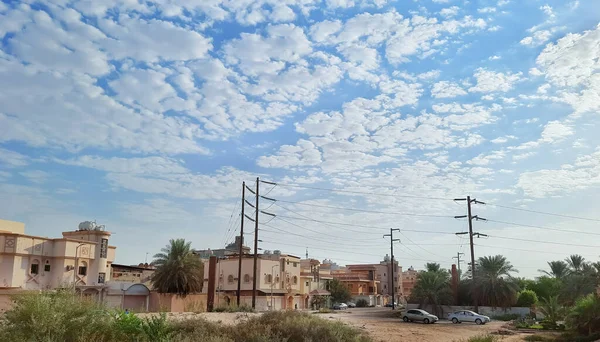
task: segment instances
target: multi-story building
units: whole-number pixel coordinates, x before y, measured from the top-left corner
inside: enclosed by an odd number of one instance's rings
[[[412,266],[407,270],[403,272],[402,273],[402,294],[405,300],[406,300],[410,297],[417,280],[418,272],[414,270]]]
[[[212,256],[216,256],[217,258],[221,258],[227,256],[235,255],[239,254],[239,247],[242,242],[241,236],[235,236],[235,242],[229,244],[223,249],[214,249],[196,250],[192,251],[202,259],[207,259]],[[250,248],[246,246],[242,246],[242,254],[250,254]]]
[[[313,299],[316,297],[322,297],[323,301],[319,301],[323,307],[330,307],[330,296],[331,294],[328,290],[329,283],[333,278],[331,275],[329,268],[321,268],[321,263],[315,259],[303,259],[301,262],[301,287],[300,291],[303,301],[301,309],[314,309],[317,307],[313,307]]]
[[[97,225],[93,222],[81,222],[78,230],[62,232],[62,238],[51,238],[29,235],[25,234],[25,224],[18,222],[0,220],[0,286],[6,288],[15,288],[27,290],[37,290],[58,288],[73,285],[84,294],[102,298],[106,291],[106,283],[110,278],[110,267],[115,257],[115,247],[109,245],[110,232],[104,230],[104,226]]]
[[[300,292],[300,258],[295,256],[276,253],[258,255],[256,287],[257,291],[256,304],[256,309],[260,311],[265,310],[294,309],[300,308],[303,304]],[[215,284],[217,306],[236,303],[238,280],[238,265],[239,259],[237,255],[230,255],[217,259],[217,264]],[[253,255],[243,255],[242,259],[241,278],[240,304],[251,305],[253,287]],[[204,259],[205,284],[210,281],[208,260]],[[208,290],[208,286],[204,286],[203,290],[205,294]]]
[[[402,268],[396,259],[392,264],[390,256],[386,255],[379,265],[375,265],[377,270],[376,279],[380,281],[379,294],[384,296],[384,304],[391,302],[392,276],[392,272],[394,276],[393,278],[394,294],[396,302],[399,302],[403,295],[402,284]]]
[[[377,265],[367,264],[365,265],[347,265],[345,269],[334,271],[331,272],[332,277],[340,281],[348,287],[354,300],[366,299],[369,304],[374,306],[378,305],[382,305],[382,299],[378,291],[380,285],[380,281],[376,279],[377,269]]]

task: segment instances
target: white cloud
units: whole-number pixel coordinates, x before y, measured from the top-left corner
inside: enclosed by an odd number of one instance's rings
[[[312,166],[319,165],[322,161],[321,154],[314,144],[312,142],[305,140],[299,140],[296,145],[284,145],[280,147],[276,156],[260,157],[257,162],[258,165],[262,167],[276,167],[287,168],[299,166]]]
[[[440,16],[441,15],[448,18],[451,17],[453,17],[457,15],[459,11],[459,7],[457,6],[453,6],[451,7],[442,9],[440,12]]]
[[[480,13],[492,13],[496,12],[497,9],[494,7],[486,7],[482,8],[479,8],[477,11]]]
[[[436,98],[451,98],[464,95],[468,93],[457,84],[447,81],[441,81],[434,84],[431,90],[432,96]]]
[[[23,171],[19,174],[26,178],[30,181],[38,184],[45,183],[48,179],[50,175],[46,172],[41,170],[26,170],[28,171]]]
[[[539,8],[548,16],[550,17],[554,17],[555,15],[552,7],[547,4],[544,5]]]
[[[451,1],[449,0],[432,0],[432,2],[437,3],[448,3]]]
[[[10,167],[18,167],[25,166],[29,164],[28,157],[24,155],[14,151],[6,149],[0,147],[0,163],[1,163]]]
[[[495,144],[502,144],[508,142],[509,140],[516,139],[517,137],[510,135],[506,135],[508,136],[499,137],[489,141]]]
[[[546,169],[535,171],[522,173],[519,177],[517,187],[523,190],[526,195],[535,198],[544,198],[549,196],[564,195],[600,185],[600,152],[597,151],[589,155],[578,157],[572,165],[558,169]]]
[[[561,122],[557,121],[550,121],[545,125],[543,130],[541,134],[541,142],[550,143],[555,143],[561,141],[570,136],[574,134],[573,128]]]
[[[179,161],[163,157],[123,158],[114,157],[108,158],[104,158],[96,156],[85,155],[75,159],[65,160],[56,159],[55,161],[62,164],[91,168],[113,173],[146,174],[179,174],[189,172]]]
[[[477,79],[477,84],[469,89],[470,92],[506,92],[512,89],[514,84],[522,79],[522,73],[505,73],[490,71],[483,68],[478,68],[473,76]]]
[[[541,45],[548,41],[551,37],[552,36],[552,32],[548,30],[540,30],[542,31],[537,31],[531,36],[526,37],[521,40],[520,43],[522,45],[531,46],[533,47]]]
[[[499,0],[497,4],[497,6],[502,7],[500,6],[504,6],[510,3],[510,1],[508,0]]]
[[[496,60],[500,60],[501,58],[501,57],[497,55],[492,55],[494,56],[490,56],[488,59],[492,61]]]

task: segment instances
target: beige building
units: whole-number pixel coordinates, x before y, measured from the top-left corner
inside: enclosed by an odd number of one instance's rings
[[[103,298],[106,287],[105,283],[110,280],[110,267],[115,257],[115,247],[109,245],[110,233],[104,230],[104,226],[99,226],[92,222],[82,222],[77,230],[62,232],[63,238],[52,238],[29,235],[25,234],[25,224],[18,222],[0,220],[0,288],[9,289],[37,290],[50,289],[74,285],[82,293]]]
[[[300,309],[317,309],[310,306],[314,297],[319,296],[324,296],[323,307],[329,307],[331,303],[329,299],[330,293],[328,290],[328,282],[333,279],[329,267],[321,268],[322,264],[316,259],[303,259],[300,264],[301,266],[301,274],[300,272],[301,284],[300,291],[302,299],[302,305],[299,306]]]
[[[300,293],[300,258],[292,255],[276,254],[260,254],[257,261],[257,288],[256,310],[261,311],[299,308],[303,305]],[[217,259],[215,286],[216,293],[215,298],[216,306],[235,304],[237,299],[238,271],[238,258],[236,254]],[[242,264],[241,295],[241,304],[251,305],[253,284],[253,255],[243,255]],[[209,281],[209,269],[208,260],[204,260],[205,284]],[[206,284],[203,289],[203,293],[209,291]]]

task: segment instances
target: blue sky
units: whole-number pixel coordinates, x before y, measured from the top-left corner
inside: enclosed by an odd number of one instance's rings
[[[448,268],[457,252],[467,252],[465,240],[452,234],[465,229],[466,223],[449,217],[465,213],[465,206],[450,199],[470,195],[490,204],[475,208],[476,213],[496,222],[476,222],[476,229],[491,236],[477,241],[476,255],[505,254],[523,276],[536,276],[547,260],[561,259],[574,252],[596,261],[600,237],[596,232],[598,221],[518,211],[507,207],[599,219],[600,141],[598,133],[600,98],[600,6],[596,1],[322,0],[86,1],[0,2],[0,218],[26,222],[30,235],[56,236],[85,220],[96,220],[115,233],[111,243],[117,246],[117,263],[137,263],[158,251],[171,238],[185,237],[197,248],[218,248],[231,241],[237,227],[242,180],[252,185],[256,177],[280,183],[275,187],[263,183],[270,196],[286,202],[261,207],[283,217],[262,217],[261,247],[303,255],[307,246],[312,257],[332,259],[342,264],[379,261],[389,250],[382,236],[388,226],[403,229],[395,254],[405,268],[435,261]],[[352,191],[336,192],[294,187],[290,185]],[[365,211],[340,210],[332,207],[357,208]]]

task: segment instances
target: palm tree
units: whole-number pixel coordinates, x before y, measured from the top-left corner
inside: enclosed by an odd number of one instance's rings
[[[441,305],[449,304],[452,300],[452,294],[450,286],[450,280],[449,276],[446,272],[424,271],[418,274],[417,281],[411,295],[412,299],[420,304],[421,306],[426,305],[431,305],[436,313],[442,312]]]
[[[569,267],[572,272],[578,273],[582,271],[586,263],[585,258],[580,255],[576,254],[574,254],[565,259],[565,260]]]
[[[554,328],[558,321],[563,319],[565,315],[565,308],[559,303],[558,296],[552,296],[548,298],[542,298],[540,302],[539,311],[544,315],[544,319],[550,323]]]
[[[581,333],[585,333],[589,335],[600,330],[600,297],[595,294],[590,294],[579,299],[571,310],[566,320],[567,325],[575,329]]]
[[[185,239],[171,239],[166,247],[161,249],[162,253],[155,254],[152,264],[157,267],[151,279],[152,285],[159,293],[170,293],[185,297],[187,295],[191,293],[198,293],[202,291],[204,276],[204,264],[197,256],[192,253],[191,242],[186,242]]]
[[[425,266],[427,272],[437,272],[441,271],[441,265],[438,263],[427,263]]]
[[[496,256],[480,257],[475,278],[477,295],[479,303],[495,307],[508,307],[514,304],[516,300],[517,293],[519,288],[517,283],[510,273],[518,272],[503,255],[496,255]]]
[[[550,269],[550,272],[543,270],[539,270],[539,271],[544,273],[549,276],[558,279],[562,279],[566,277],[569,273],[570,272],[569,267],[569,265],[564,261],[559,261],[561,260],[557,261],[552,261],[547,263]]]

